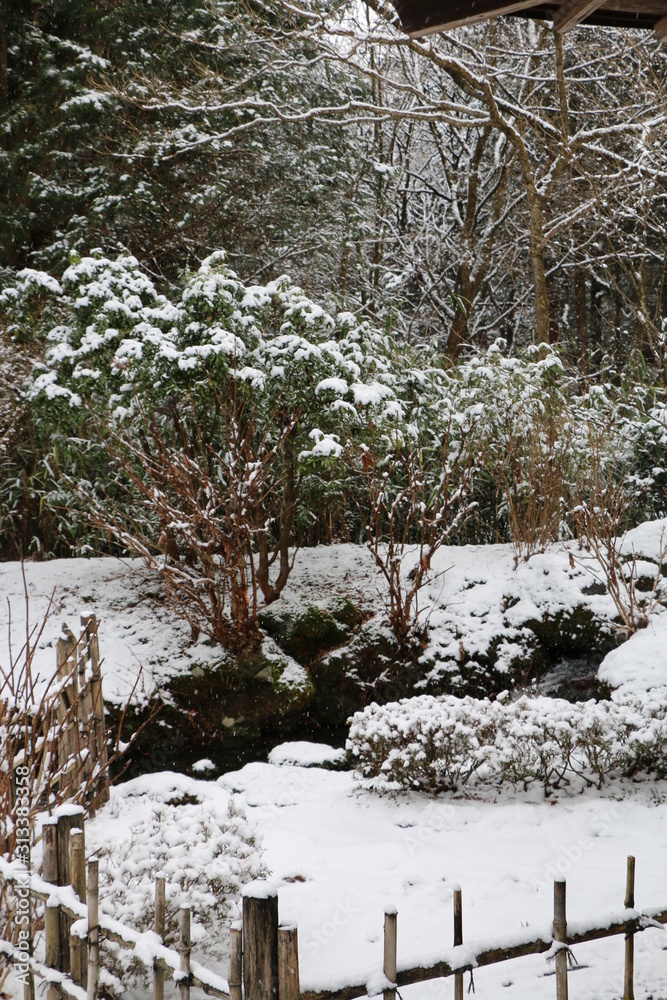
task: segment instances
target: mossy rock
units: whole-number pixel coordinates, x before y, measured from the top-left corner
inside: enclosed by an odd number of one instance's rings
[[[283,604],[277,602],[259,612],[260,624],[287,654],[303,665],[311,663],[318,655],[343,643],[359,619],[359,614],[355,605],[348,599],[341,597],[325,603]]]
[[[591,656],[601,661],[606,654],[618,645],[620,637],[588,607],[580,605],[568,611],[560,611],[554,615],[544,613],[541,619],[533,619],[526,621],[525,626],[533,632],[537,640],[535,648],[531,652],[532,664],[536,677],[561,660],[572,657]]]
[[[312,664],[311,673],[315,688],[312,710],[317,716],[326,713],[334,724],[345,721],[351,714],[372,700],[388,701],[410,695],[412,682],[407,676],[405,659],[391,630],[374,618],[363,624],[351,642],[322,656]]]
[[[469,653],[462,644],[458,658],[423,660],[423,680],[418,682],[418,690],[414,693],[469,695],[476,697],[494,696],[504,690],[528,687],[548,674],[565,661],[587,661],[592,669],[584,682],[564,680],[558,696],[575,698],[598,697],[599,685],[590,681],[605,655],[618,644],[621,638],[587,607],[582,605],[551,615],[546,613],[539,619],[532,619],[523,623],[523,634],[512,642],[513,653],[508,659],[505,636],[497,636],[490,643],[487,651]],[[504,666],[499,668],[500,646],[505,646]]]
[[[255,728],[296,713],[306,710],[314,694],[313,684],[306,670],[283,652],[270,637],[265,637],[257,648],[236,658],[228,655],[222,659],[217,667],[203,666],[196,667],[188,674],[174,679],[168,686],[168,696],[172,704],[183,711],[195,715],[200,724],[208,730],[227,730],[239,726]]]

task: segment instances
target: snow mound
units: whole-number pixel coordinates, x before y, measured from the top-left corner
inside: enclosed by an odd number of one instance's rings
[[[279,765],[294,765],[304,767],[320,766],[327,764],[339,764],[345,760],[346,754],[344,749],[336,749],[326,744],[320,743],[312,743],[304,741],[296,741],[282,743],[271,751],[268,759],[270,764]]]
[[[175,946],[179,908],[184,902],[192,906],[192,942],[215,955],[223,925],[238,917],[241,887],[267,874],[261,860],[260,838],[233,796],[220,786],[169,772],[146,775],[112,789],[110,802],[87,827],[87,851],[100,858],[100,909],[138,931],[152,928],[155,878],[158,874],[166,878],[166,945]],[[120,953],[108,955],[112,972],[126,979],[130,969],[121,963]]]

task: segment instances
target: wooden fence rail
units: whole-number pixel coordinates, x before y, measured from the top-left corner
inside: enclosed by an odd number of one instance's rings
[[[57,810],[53,820],[44,825],[44,858],[43,871],[51,880],[32,874],[28,877],[31,898],[45,902],[45,962],[31,961],[32,972],[59,990],[78,1000],[96,1000],[101,969],[99,945],[105,939],[134,951],[138,960],[145,964],[150,955],[154,979],[154,996],[160,1000],[160,989],[164,990],[164,972],[170,968],[182,991],[196,986],[209,995],[229,1000],[229,984],[222,978],[189,958],[189,908],[181,908],[179,950],[170,949],[156,942],[154,931],[141,932],[128,927],[98,909],[99,861],[88,861],[85,899],[81,894],[81,877],[76,852],[85,836],[84,809],[76,806],[65,806]],[[0,879],[22,886],[27,879],[23,862],[10,862],[0,858]],[[10,961],[23,962],[23,954],[9,944],[0,941],[0,951]],[[156,912],[164,926],[164,895],[156,891]]]
[[[104,938],[134,950],[137,958],[153,972],[153,1000],[164,1000],[165,970],[171,970],[182,1000],[189,1000],[191,987],[224,1000],[348,1000],[369,995],[370,980],[386,1000],[393,1000],[399,987],[453,976],[454,999],[461,997],[463,973],[533,954],[545,954],[556,961],[556,1000],[567,1000],[569,952],[573,946],[622,934],[625,938],[624,1000],[633,1000],[634,934],[667,923],[667,906],[638,911],[632,905],[596,921],[567,922],[565,880],[554,882],[554,921],[536,934],[510,935],[491,944],[462,944],[462,901],[459,887],[453,892],[455,945],[427,965],[406,966],[397,961],[397,911],[390,907],[385,914],[384,963],[368,980],[321,990],[300,988],[297,927],[279,924],[277,892],[266,882],[254,883],[244,890],[242,924],[231,927],[230,983],[190,958],[190,906],[180,907],[178,949],[170,949],[157,942],[155,933],[135,931],[98,910],[98,861],[89,861],[85,900],[82,893],[80,852],[84,841],[83,812],[70,807],[45,826],[44,872],[52,877],[57,873],[60,885],[34,875],[30,879],[30,894],[45,902],[45,962],[31,961],[32,972],[49,982],[49,1000],[66,993],[75,1000],[96,1000],[101,969],[99,944]],[[165,878],[156,876],[155,929],[160,939],[165,935]],[[25,872],[21,863],[0,860],[0,877],[9,882],[25,882]],[[634,858],[629,858],[625,901],[634,904]],[[0,942],[0,952],[18,961],[23,957],[12,953],[12,946]],[[57,862],[66,855],[73,861],[64,876]],[[65,837],[69,848],[65,852],[57,838]]]

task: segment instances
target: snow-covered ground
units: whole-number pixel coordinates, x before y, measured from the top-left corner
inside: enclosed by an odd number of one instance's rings
[[[35,654],[33,673],[43,678],[51,677],[55,666],[55,644],[64,623],[76,634],[80,615],[95,612],[101,621],[100,634],[106,701],[124,703],[143,668],[134,700],[142,701],[174,675],[190,670],[195,663],[213,663],[220,658],[219,650],[203,637],[192,645],[189,629],[165,603],[160,580],[145,571],[141,562],[106,558],[25,562],[31,624],[38,625],[52,606]],[[494,639],[500,638],[498,669],[506,668],[531,639],[524,622],[584,605],[602,618],[611,619],[616,614],[610,598],[584,592],[600,578],[599,566],[574,543],[555,545],[515,567],[511,545],[448,547],[437,552],[430,576],[420,595],[420,613],[429,625],[429,644],[424,658],[449,661],[445,669],[451,671],[462,649],[472,659],[487,652]],[[341,544],[300,551],[280,603],[296,604],[344,594],[369,612],[382,610],[381,583],[365,546]],[[599,675],[613,686],[626,684],[643,689],[664,683],[667,676],[663,651],[667,617],[659,606],[648,627],[607,657]],[[6,648],[7,621],[11,609],[13,646],[16,654],[25,640],[25,600],[21,566],[17,562],[0,563],[0,649]],[[645,523],[626,536],[625,547],[656,562],[667,521]],[[0,651],[0,670],[6,668],[7,653]],[[655,565],[645,563],[646,572],[653,576]],[[405,567],[406,574],[412,566],[408,557]]]
[[[160,580],[146,571],[140,561],[106,557],[24,563],[29,602],[30,625],[39,629],[48,611],[48,617],[35,651],[32,676],[46,680],[54,674],[56,662],[55,646],[64,624],[78,635],[80,615],[96,614],[100,623],[100,646],[103,659],[104,700],[116,704],[124,704],[142,671],[134,701],[142,702],[174,676],[189,671],[194,664],[212,664],[220,659],[220,650],[204,637],[191,644],[190,628],[166,605]],[[297,600],[343,593],[365,605],[380,606],[371,557],[364,546],[339,545],[300,551],[284,600]],[[15,657],[25,641],[25,596],[21,565],[16,562],[0,563],[0,674],[7,666],[6,640],[9,617]]]
[[[398,909],[399,969],[439,958],[452,943],[452,888],[463,887],[465,942],[472,943],[550,934],[554,877],[566,876],[570,925],[623,910],[626,855],[637,857],[636,906],[667,908],[667,824],[667,783],[627,785],[610,796],[594,792],[560,800],[505,793],[482,801],[454,795],[435,798],[413,793],[384,798],[362,788],[350,772],[334,772],[315,767],[254,763],[210,783],[180,775],[165,774],[135,779],[113,790],[111,801],[86,828],[88,851],[112,849],[114,878],[102,890],[102,910],[125,920],[150,913],[150,875],[161,869],[175,879],[183,868],[229,877],[229,859],[212,860],[216,850],[215,817],[224,825],[231,799],[243,818],[234,821],[233,836],[246,837],[253,826],[263,847],[262,865],[278,891],[281,920],[298,922],[302,988],[326,989],[376,979],[382,967],[383,913],[388,905]],[[555,994],[553,966],[544,956],[533,956],[478,970],[473,977],[479,1000],[551,1000]],[[575,1000],[613,1000],[622,996],[624,946],[622,937],[577,946],[570,990]],[[667,998],[667,935],[663,929],[650,929],[636,937],[636,998]],[[226,931],[216,927],[204,940],[198,927],[193,957],[218,974],[227,976]],[[452,987],[441,980],[401,989],[402,1000],[435,1000]],[[206,900],[206,886],[192,875],[189,902]],[[133,877],[133,891],[119,896],[117,883],[123,872]],[[150,829],[162,815],[164,827],[151,848]],[[257,873],[257,853],[248,850],[248,878]],[[282,757],[298,757],[298,748],[284,747]],[[134,985],[131,996],[147,997],[147,990]],[[165,844],[171,841],[171,861],[165,866]],[[226,830],[216,840],[231,841]],[[174,907],[181,901],[178,893],[172,893]]]
[[[113,789],[111,801],[87,826],[87,847],[92,851],[117,841],[126,871],[143,879],[163,862],[166,842],[192,868],[211,866],[211,829],[224,823],[232,798],[239,815],[226,835],[228,844],[250,843],[253,827],[264,849],[260,864],[279,888],[281,918],[299,924],[302,988],[332,988],[338,983],[366,981],[381,970],[383,912],[388,904],[398,908],[399,966],[437,957],[452,944],[452,887],[463,886],[465,941],[483,941],[548,929],[552,916],[553,878],[565,874],[568,882],[568,915],[572,922],[620,911],[623,906],[626,855],[637,857],[637,907],[667,905],[667,783],[646,780],[545,799],[537,792],[488,791],[477,798],[449,794],[434,798],[412,792],[384,798],[362,787],[352,774],[311,765],[336,758],[332,752],[292,745],[274,750],[269,763],[254,763],[212,781],[167,774],[136,779]],[[57,637],[64,621],[75,631],[78,614],[96,612],[100,618],[106,699],[123,701],[143,663],[143,697],[171,676],[218,655],[205,641],[188,646],[188,629],[170,615],[155,581],[113,559],[93,559],[26,564],[31,619],[39,621],[55,588],[54,606],[35,657],[35,670],[45,677],[53,670]],[[533,614],[571,608],[584,601],[601,616],[613,616],[609,597],[582,595],[593,577],[576,547],[556,546],[515,569],[510,546],[443,549],[421,598],[431,625],[431,647],[444,653],[453,641],[483,653],[494,635],[503,634],[507,661],[523,640],[523,623]],[[296,602],[343,592],[372,610],[382,607],[373,567],[365,548],[343,545],[300,552],[285,599]],[[667,614],[659,608],[648,627],[607,656],[600,672],[611,684],[643,689],[665,685]],[[623,940],[614,939],[577,946],[570,990],[576,1000],[611,1000],[622,995]],[[478,998],[552,998],[556,992],[552,965],[537,955],[477,971],[474,978]],[[636,997],[667,998],[667,935],[652,928],[636,938]],[[25,633],[23,583],[18,564],[0,564],[0,593],[11,601],[15,649]],[[644,525],[625,542],[647,558],[655,558],[664,524]],[[225,974],[224,933],[197,942],[201,960]],[[433,1000],[452,987],[441,982],[401,989],[402,1000]],[[104,905],[128,918],[144,904],[129,895],[124,903],[111,883]],[[259,859],[253,845],[239,871],[256,876]],[[169,821],[165,836],[154,840],[150,826],[160,814]],[[191,875],[203,899],[208,889]]]
[[[568,911],[571,921],[600,916],[624,908],[626,854],[635,854],[637,869],[636,906],[667,905],[667,809],[663,801],[666,785],[627,787],[621,799],[590,793],[573,799],[532,801],[521,795],[501,795],[496,802],[448,796],[435,799],[415,794],[383,799],[360,788],[350,773],[253,763],[217,782],[233,791],[263,835],[266,862],[279,886],[280,919],[298,922],[302,987],[326,988],[347,982],[363,982],[382,969],[383,911],[388,904],[398,908],[399,964],[417,965],[420,960],[436,957],[452,944],[452,887],[462,885],[464,905],[464,940],[474,942],[549,928],[553,913],[553,878],[564,874],[568,883]],[[480,970],[474,976],[478,998],[554,998],[553,965],[537,955]],[[579,945],[574,955],[582,967],[572,974],[571,994],[579,1000],[609,1000],[622,994],[623,939]],[[636,938],[636,997],[667,997],[667,933],[656,928]],[[404,1000],[442,997],[443,981],[401,989]]]

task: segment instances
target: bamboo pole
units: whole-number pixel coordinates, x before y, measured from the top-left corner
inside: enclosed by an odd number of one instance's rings
[[[78,740],[77,710],[76,705],[78,694],[77,673],[73,671],[68,683],[61,689],[57,704],[58,738],[58,763],[60,768],[68,768],[67,772],[63,774],[60,780],[61,789],[69,786],[70,794],[78,791],[80,783],[77,758]],[[71,668],[70,660],[77,647],[76,639],[69,632],[69,638],[58,638],[56,651],[58,680],[63,680],[70,676]]]
[[[99,898],[99,862],[95,860],[88,863],[88,879],[87,894],[88,916],[88,964],[87,987],[87,1000],[97,1000],[99,979],[99,910],[98,906]]]
[[[397,911],[395,907],[390,906],[385,909],[384,930],[384,957],[383,970],[385,978],[395,985],[397,976]],[[396,989],[386,989],[383,994],[384,1000],[396,1000]]]
[[[276,1000],[278,993],[278,899],[277,892],[271,889],[264,883],[254,883],[245,888],[243,898],[243,972],[245,1000]]]
[[[453,922],[454,936],[453,943],[455,947],[463,944],[462,905],[462,891],[459,885],[453,887]],[[455,1000],[463,1000],[464,992],[464,976],[463,972],[456,972],[454,978],[454,994]]]
[[[634,933],[627,933],[625,937],[624,999],[625,1000],[634,1000]],[[628,856],[627,860],[626,881],[626,891],[624,904],[626,909],[635,909],[635,856]]]
[[[43,876],[44,880],[55,885],[58,884],[57,822],[55,817],[51,817],[43,821]],[[49,968],[60,969],[60,916],[58,907],[47,905],[45,907],[45,963]],[[49,987],[49,1000],[53,1000],[60,995],[60,990],[55,984]]]
[[[79,700],[78,704],[79,730],[82,735],[83,746],[87,751],[83,759],[82,776],[86,784],[87,796],[90,797],[91,793],[89,783],[96,755],[93,750],[94,742],[94,719],[92,686],[86,675],[86,668],[90,658],[90,646],[86,616],[81,616],[82,629],[85,635],[85,642],[79,643],[78,656],[78,672]]]
[[[154,928],[162,943],[164,944],[166,909],[166,903],[165,880],[164,876],[156,876],[155,883],[155,907]],[[165,974],[164,967],[160,964],[156,962],[153,967],[153,996],[154,1000],[164,1000],[164,992]]]
[[[84,830],[80,828],[72,828],[70,832],[70,879],[72,887],[82,902],[86,902],[85,842]],[[70,928],[70,963],[71,977],[77,985],[84,986],[87,982],[87,956],[84,938],[72,934]]]
[[[240,922],[233,924],[230,931],[230,967],[229,984],[230,1000],[242,1000],[242,951],[243,947],[242,932]]]
[[[77,894],[80,900],[85,903],[87,898],[86,887],[85,854],[85,834],[83,828],[78,826],[71,829],[70,834],[70,874],[72,887]]]
[[[95,615],[90,615],[81,619],[86,635],[90,656],[92,672],[91,687],[93,715],[93,730],[92,730],[95,759],[98,765],[100,775],[93,802],[93,807],[103,804],[109,800],[109,784],[108,761],[106,741],[106,730],[104,718],[104,707],[100,663],[98,629],[98,623]]]
[[[564,878],[554,881],[554,907],[553,936],[554,942],[566,944],[567,940],[566,901],[566,883]],[[568,960],[567,951],[564,946],[557,951],[555,960],[556,970],[556,988],[557,1000],[568,1000],[568,971],[567,966]]]
[[[28,887],[27,898],[27,914],[28,924],[27,928],[28,934],[28,956],[30,964],[33,957],[34,949],[33,926],[33,912],[32,899],[30,891],[30,876],[29,867],[27,866]],[[31,963],[28,970],[27,978],[24,982],[24,1000],[35,1000],[35,985],[33,969]]]
[[[57,884],[61,886],[72,885],[70,866],[70,837],[72,829],[83,829],[85,819],[83,807],[77,806],[63,805],[56,810],[57,822]],[[60,971],[70,973],[70,928],[74,920],[61,911],[60,916]]]
[[[300,1000],[300,985],[298,951],[298,931],[296,925],[284,925],[278,927],[278,984],[279,1000]]]
[[[189,905],[183,904],[180,909],[179,914],[179,941],[178,948],[180,959],[179,973],[183,976],[179,980],[180,996],[181,1000],[190,1000],[190,970],[191,934],[191,909]]]

